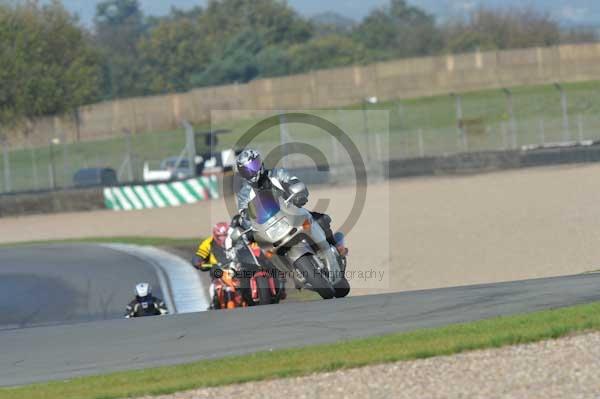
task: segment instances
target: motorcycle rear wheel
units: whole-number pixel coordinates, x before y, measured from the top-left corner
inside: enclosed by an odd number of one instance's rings
[[[297,259],[294,266],[305,279],[306,283],[310,285],[312,290],[316,292],[324,299],[332,299],[335,295],[335,290],[329,281],[321,272],[313,258],[313,256],[307,254]]]
[[[215,295],[213,299],[213,301],[212,305],[214,310],[218,310],[221,309],[221,304],[219,300],[218,295]]]
[[[268,305],[273,303],[273,299],[269,285],[268,279],[264,277],[256,277],[256,281],[258,293],[259,305]]]

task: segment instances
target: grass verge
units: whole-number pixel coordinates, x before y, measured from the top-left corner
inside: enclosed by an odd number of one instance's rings
[[[491,348],[557,338],[575,332],[600,330],[600,303],[572,307],[479,321],[411,332],[295,349],[280,350],[199,362],[183,365],[117,373],[21,387],[0,389],[0,399],[51,399],[88,398],[103,399],[165,394],[202,387],[217,386],[266,379],[296,376],[381,363],[448,355],[476,349]]]

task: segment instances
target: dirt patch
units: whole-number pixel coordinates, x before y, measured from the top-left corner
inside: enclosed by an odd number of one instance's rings
[[[349,271],[353,273],[354,294],[430,288],[572,274],[600,268],[600,164],[519,170],[463,177],[439,177],[399,180],[369,185],[366,205],[356,225],[348,235],[347,243],[351,250]],[[127,212],[100,211],[8,218],[0,219],[0,243],[99,236],[135,236],[200,237],[207,235],[213,222],[228,219],[226,208],[220,200],[185,207]],[[330,200],[329,212],[338,226],[352,208],[355,191],[352,187],[315,188],[311,195],[311,204],[315,204],[319,198]]]

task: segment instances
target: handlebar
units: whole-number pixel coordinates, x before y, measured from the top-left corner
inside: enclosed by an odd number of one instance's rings
[[[292,193],[288,198],[284,200],[285,205],[288,206],[289,206],[289,203],[300,193]]]

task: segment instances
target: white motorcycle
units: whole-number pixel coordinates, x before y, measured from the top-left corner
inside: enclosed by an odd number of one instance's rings
[[[292,201],[298,195],[304,192],[306,188],[303,183],[296,183],[289,188],[290,196],[284,199],[284,192],[276,188],[256,191],[248,206],[247,216],[250,222],[250,228],[245,231],[237,229],[232,232],[232,240],[241,239],[244,234],[252,231],[253,238],[276,267],[287,275],[293,275],[297,287],[303,287],[315,291],[324,299],[339,298],[347,296],[350,291],[350,285],[345,277],[346,261],[339,253],[336,247],[329,244],[324,231],[308,210],[294,205]]]

